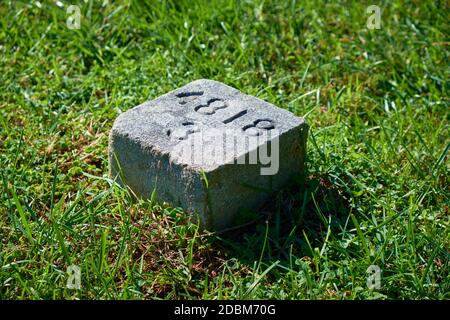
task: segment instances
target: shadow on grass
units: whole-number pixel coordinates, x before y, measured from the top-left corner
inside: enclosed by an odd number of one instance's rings
[[[326,176],[311,176],[305,183],[292,185],[274,195],[260,210],[261,217],[255,223],[224,233],[208,234],[199,234],[198,224],[188,223],[189,217],[180,209],[147,203],[148,208],[141,203],[129,210],[129,225],[133,226],[130,237],[132,252],[131,261],[139,261],[141,277],[156,276],[157,280],[143,284],[144,297],[175,298],[202,298],[204,294],[204,279],[222,279],[220,275],[225,274],[222,285],[229,288],[234,285],[228,276],[227,261],[231,258],[236,259],[240,262],[233,270],[233,277],[244,278],[257,261],[272,265],[275,261],[289,269],[295,258],[312,257],[314,248],[321,248],[329,232],[335,235],[339,234],[347,222],[349,214],[348,196]],[[108,215],[105,224],[111,225],[118,224],[115,218]],[[120,242],[122,234],[118,229],[116,242]],[[123,278],[128,276],[125,269],[120,269]]]
[[[293,184],[278,193],[262,207],[260,219],[250,225],[218,235],[215,239],[213,245],[223,250],[231,257],[237,258],[243,263],[251,265],[256,261],[261,261],[271,263],[277,260],[286,267],[290,265],[292,257],[300,258],[313,255],[314,248],[321,248],[326,240],[327,231],[335,235],[341,233],[348,221],[350,209],[349,202],[350,196],[331,182],[329,177],[323,176],[311,176],[304,184]]]

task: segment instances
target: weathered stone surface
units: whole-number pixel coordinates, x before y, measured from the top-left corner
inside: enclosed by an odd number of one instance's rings
[[[154,190],[158,200],[178,206],[200,218],[202,225],[212,229],[221,229],[235,224],[237,214],[243,209],[254,210],[291,178],[302,176],[306,148],[307,126],[303,119],[252,96],[246,95],[231,87],[212,80],[198,80],[153,100],[142,104],[120,115],[116,120],[111,131],[109,146],[110,176],[120,183],[128,185],[138,197],[149,198]]]

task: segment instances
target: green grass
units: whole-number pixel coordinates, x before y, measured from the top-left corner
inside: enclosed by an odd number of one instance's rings
[[[2,1],[0,8],[0,299],[109,299],[176,298],[237,299],[247,298],[300,299],[450,299],[449,259],[450,239],[449,197],[449,54],[448,1],[411,1],[340,2],[297,1],[120,1],[103,5],[101,0],[81,4],[81,29],[71,31],[66,25],[67,0],[62,8],[48,1]],[[135,203],[129,193],[108,180],[107,142],[109,130],[119,113],[198,78],[209,78],[221,81],[305,117],[310,125],[306,181],[283,190],[257,214],[260,222],[228,233],[210,234],[187,222],[182,210],[149,201]],[[382,7],[381,29],[368,30],[366,7],[373,3]],[[82,269],[81,291],[66,288],[67,268],[74,264]],[[374,264],[382,270],[380,290],[367,288],[368,268]]]

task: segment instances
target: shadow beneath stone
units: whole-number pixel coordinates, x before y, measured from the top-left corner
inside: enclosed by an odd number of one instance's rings
[[[328,176],[311,176],[304,184],[294,184],[279,192],[261,208],[259,220],[244,227],[218,234],[213,241],[213,245],[222,251],[226,252],[227,256],[236,258],[243,263],[251,265],[262,257],[262,261],[270,263],[279,260],[282,265],[289,266],[293,257],[300,258],[313,255],[311,248],[321,248],[326,238],[328,228],[334,236],[340,234],[348,221],[350,209],[349,202],[350,196],[336,186]]]

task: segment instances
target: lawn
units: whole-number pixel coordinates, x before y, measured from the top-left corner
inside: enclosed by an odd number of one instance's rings
[[[67,26],[69,1],[1,1],[0,14],[0,299],[387,299],[450,299],[450,167],[448,162],[450,142],[449,75],[449,7],[447,1],[241,1],[77,1],[81,12],[80,29],[72,29]],[[257,222],[228,232],[209,232],[188,221],[183,210],[150,200],[136,202],[129,192],[108,179],[107,139],[115,117],[132,107],[200,78],[215,79],[304,117],[310,126],[305,180],[281,191],[258,212],[253,212]],[[368,29],[367,21],[373,13],[365,11],[373,3],[381,8],[380,29]],[[67,287],[69,266],[79,266],[82,283],[80,289]]]

